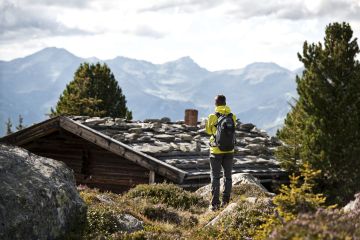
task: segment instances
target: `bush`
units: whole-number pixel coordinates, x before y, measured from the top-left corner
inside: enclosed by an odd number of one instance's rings
[[[181,219],[178,213],[162,205],[151,205],[149,206],[145,206],[142,212],[142,214],[146,217],[151,220],[162,221],[170,223],[179,224],[181,223]]]
[[[86,232],[87,236],[91,238],[99,235],[104,236],[108,236],[115,232],[119,231],[117,218],[116,215],[120,213],[118,209],[108,205],[100,204],[98,205],[89,207],[87,217],[87,223]]]
[[[295,220],[288,222],[283,226],[276,228],[273,232],[269,237],[269,239],[317,239],[321,240],[332,239],[360,239],[360,213],[352,214],[345,214],[339,210],[328,210],[320,209],[314,214],[303,214],[298,216]]]
[[[257,239],[264,239],[277,227],[296,218],[299,213],[308,213],[315,212],[319,208],[324,206],[326,199],[322,194],[313,194],[314,180],[320,174],[320,170],[313,170],[309,163],[304,163],[299,176],[291,175],[290,178],[290,186],[282,185],[280,189],[280,193],[273,198],[273,202],[275,206],[275,214],[269,217],[265,223],[260,228],[256,236]]]
[[[202,197],[190,192],[186,191],[179,187],[173,184],[166,184],[153,184],[149,185],[145,184],[138,185],[127,193],[126,196],[130,198],[144,198],[149,200],[155,204],[164,204],[168,206],[173,207],[177,209],[190,210],[193,208],[202,208],[207,206],[207,203]]]
[[[167,228],[162,226],[156,225],[158,226],[146,226],[145,229],[137,232],[131,233],[122,233],[120,232],[112,235],[112,239],[121,240],[150,240],[154,239],[159,240],[169,240],[182,239],[182,234],[180,230],[167,229]]]
[[[222,219],[220,221],[217,225],[200,229],[194,232],[191,239],[198,239],[196,240],[205,239],[243,239],[252,238],[256,232],[256,229],[265,222],[268,217],[273,213],[273,208],[268,204],[262,201],[251,203],[243,200],[238,202],[238,206],[230,213]]]

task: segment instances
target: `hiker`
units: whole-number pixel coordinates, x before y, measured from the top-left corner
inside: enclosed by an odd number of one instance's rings
[[[222,207],[229,203],[232,185],[232,174],[235,138],[236,115],[232,114],[230,109],[226,104],[226,97],[223,95],[217,95],[215,98],[215,113],[209,115],[206,124],[206,130],[207,134],[211,135],[210,140],[210,157],[211,179],[211,185],[212,193],[210,209],[215,210],[219,209],[220,205],[220,182],[221,166],[224,171],[224,183],[225,187],[222,196],[221,208]]]

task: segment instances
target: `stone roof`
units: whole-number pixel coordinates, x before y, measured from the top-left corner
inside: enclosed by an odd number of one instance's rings
[[[77,122],[85,125],[125,144],[137,150],[161,160],[169,164],[185,171],[194,176],[209,175],[209,135],[205,134],[204,122],[198,122],[197,126],[193,126],[185,125],[183,121],[170,122],[168,118],[158,119],[149,119],[142,121],[127,121],[121,118],[103,117],[105,118],[80,116],[71,116],[70,118]],[[256,126],[250,123],[244,123],[238,122],[236,129],[236,141],[233,172],[254,172],[258,175],[270,173],[284,173],[274,155],[274,151],[280,144],[279,140],[275,137],[271,137],[263,130],[256,128]]]

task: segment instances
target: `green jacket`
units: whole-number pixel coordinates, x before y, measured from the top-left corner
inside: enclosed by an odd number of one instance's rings
[[[215,124],[217,123],[218,119],[218,117],[214,114],[217,112],[227,115],[227,114],[231,113],[231,109],[227,106],[217,106],[215,109],[215,113],[209,115],[206,124],[206,133],[210,135],[211,135],[210,140],[210,144],[211,146],[214,142],[215,141],[214,136],[216,133],[216,129]],[[222,151],[217,147],[210,147],[210,153],[214,154],[233,153],[234,151],[235,150],[227,151]],[[236,117],[233,113],[233,119],[236,126]]]

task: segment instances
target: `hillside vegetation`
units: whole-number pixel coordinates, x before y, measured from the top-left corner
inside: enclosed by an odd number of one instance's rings
[[[273,198],[267,193],[253,185],[243,184],[234,187],[231,203],[227,206],[232,209],[226,213],[221,213],[224,209],[214,212],[208,210],[208,200],[195,193],[186,191],[172,184],[139,185],[128,192],[121,195],[87,188],[80,188],[80,194],[88,206],[87,222],[81,237],[85,239],[191,239],[199,240],[204,239],[360,239],[360,211],[359,207],[355,210],[347,213],[343,210],[324,206],[324,198],[320,195],[311,193],[311,184],[306,183],[300,183],[299,178],[293,178],[290,187],[283,186],[280,194]],[[142,227],[134,231],[129,231],[119,224],[119,217],[123,214],[129,214],[142,222]],[[304,173],[306,178],[312,179],[317,173],[311,172]],[[217,222],[208,224],[219,215]]]

